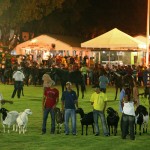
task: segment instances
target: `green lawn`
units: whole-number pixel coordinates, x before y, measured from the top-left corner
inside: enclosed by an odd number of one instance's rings
[[[63,133],[61,134],[50,135],[48,131],[49,131],[50,127],[50,119],[48,119],[47,126],[47,132],[45,135],[41,135],[42,113],[42,107],[41,103],[42,99],[42,94],[43,90],[42,87],[36,87],[32,86],[26,87],[25,85],[24,90],[25,96],[20,99],[16,98],[13,99],[14,103],[13,105],[9,104],[5,104],[4,107],[11,111],[12,110],[17,110],[18,112],[22,111],[27,108],[29,108],[34,112],[29,118],[28,127],[28,131],[25,135],[21,134],[21,135],[15,132],[11,132],[10,134],[1,132],[4,131],[1,124],[0,131],[0,146],[2,150],[36,150],[34,149],[41,150],[54,150],[52,149],[61,150],[69,150],[73,149],[80,150],[107,150],[111,149],[112,150],[135,150],[139,149],[148,150],[150,141],[150,130],[147,134],[143,134],[140,136],[136,134],[136,140],[132,141],[127,138],[126,140],[122,140],[121,137],[120,127],[118,127],[118,132],[117,136],[104,137],[101,130],[101,134],[99,137],[95,137],[92,133],[92,129],[89,125],[88,136],[85,135],[81,136],[81,132],[80,117],[81,116],[77,115],[77,129],[78,135],[76,136],[68,135],[70,136],[65,136]],[[89,85],[85,94],[85,98],[81,100],[81,94],[79,100],[79,107],[82,107],[86,113],[93,110],[89,101],[89,100],[93,90]],[[3,95],[5,99],[11,100],[11,96],[13,89],[13,85],[4,85],[0,84],[0,91]],[[109,86],[107,90],[107,95],[109,100],[113,100],[115,95],[115,89]],[[107,107],[111,106],[118,111],[118,105],[119,101],[117,99],[116,101],[108,102]],[[145,98],[141,98],[141,103],[148,108],[148,102]],[[57,87],[61,92],[60,86]],[[142,89],[139,90],[142,91]],[[61,93],[60,91],[60,97]],[[59,104],[60,107],[60,101]],[[100,128],[101,129],[101,125]]]

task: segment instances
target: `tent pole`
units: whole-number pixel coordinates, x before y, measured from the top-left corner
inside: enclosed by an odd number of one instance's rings
[[[150,14],[150,10],[149,12],[150,6],[150,1],[148,0],[147,1],[147,46],[146,59],[146,66],[150,65],[149,64],[149,28],[150,22],[149,24],[150,18],[149,20]]]
[[[110,61],[110,49],[109,52],[109,68],[111,66]]]
[[[119,63],[119,52],[117,52],[118,58],[118,65]]]

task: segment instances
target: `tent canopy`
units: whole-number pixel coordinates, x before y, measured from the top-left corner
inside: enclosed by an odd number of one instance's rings
[[[146,44],[121,31],[116,28],[113,29],[95,38],[90,40],[83,43],[81,43],[81,47],[92,48],[108,48],[112,50],[137,50],[144,49],[146,48]]]
[[[25,53],[21,50],[25,49],[29,49],[42,50],[80,50],[84,49],[80,47],[80,43],[84,41],[83,40],[75,37],[67,36],[55,35],[51,34],[53,35],[41,35],[32,39],[22,43],[18,45],[17,45],[15,49],[17,54],[21,54]]]

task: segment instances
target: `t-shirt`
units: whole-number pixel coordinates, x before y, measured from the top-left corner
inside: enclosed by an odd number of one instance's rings
[[[134,106],[134,102],[128,102],[126,103],[125,101],[123,108],[123,113],[127,115],[135,116]]]
[[[56,88],[52,88],[48,87],[47,89],[46,87],[44,94],[46,98],[45,103],[45,108],[52,108],[56,103],[57,98],[59,98],[59,92]]]
[[[102,111],[103,111],[106,100],[107,102],[107,97],[105,93],[101,92],[98,94],[95,92],[94,92],[91,97],[90,102],[93,102],[93,106],[95,110]]]
[[[105,76],[101,76],[100,75],[99,80],[100,84],[99,82],[100,88],[106,88],[106,86],[109,82],[108,78]]]
[[[75,103],[77,100],[78,99],[75,91],[71,90],[72,91],[64,91],[62,94],[62,98],[61,99],[65,104],[65,109],[75,109]]]
[[[15,79],[15,81],[23,81],[24,77],[25,78],[24,74],[20,71],[16,71],[13,75],[13,79]]]

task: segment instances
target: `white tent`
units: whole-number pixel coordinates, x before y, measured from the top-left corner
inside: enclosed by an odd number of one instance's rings
[[[81,43],[81,47],[90,48],[109,48],[111,50],[139,50],[144,49],[146,48],[146,44],[136,39],[121,31],[116,28],[113,29],[95,38],[85,42]]]
[[[53,50],[64,50],[69,51],[78,50],[76,51],[81,50],[83,50],[84,49],[80,47],[80,43],[82,42],[81,40],[73,37],[62,36],[58,35],[41,35],[37,37],[36,37],[31,40],[25,42],[18,45],[17,45],[15,49],[17,54],[25,54],[27,50],[42,50],[46,51]]]
[[[138,35],[139,36],[135,36],[134,38],[143,42],[146,44],[147,40],[146,36]]]

